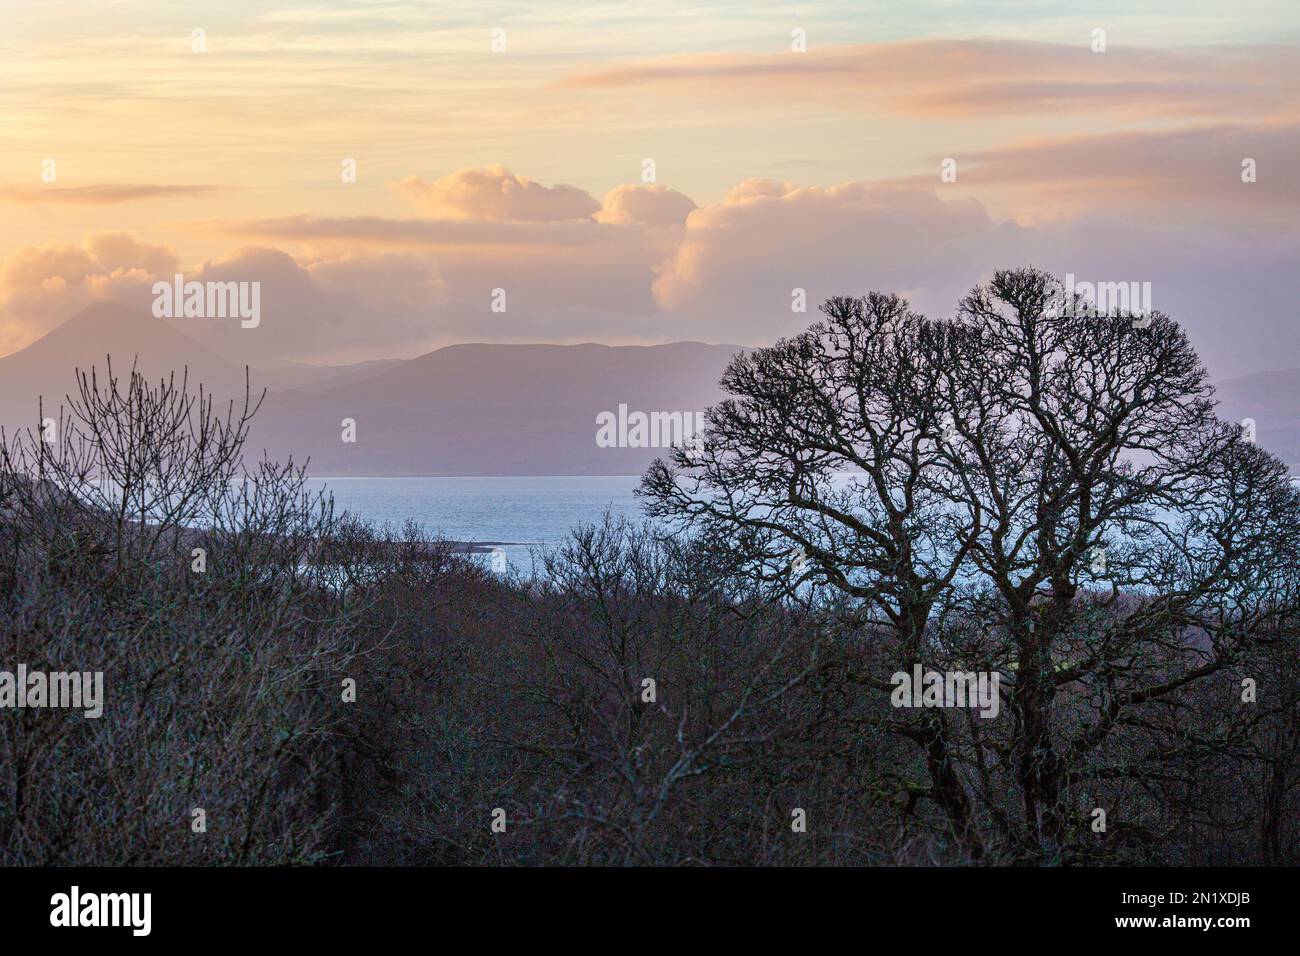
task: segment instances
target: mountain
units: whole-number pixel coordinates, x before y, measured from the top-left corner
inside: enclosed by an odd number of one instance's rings
[[[634,424],[636,414],[674,416],[684,429],[720,397],[716,382],[737,347],[684,342],[657,346],[463,344],[442,348],[415,358],[330,367],[290,365],[250,373],[254,394],[270,390],[252,426],[248,453],[309,462],[315,475],[539,475],[640,474],[666,447],[600,447],[597,442],[597,415],[618,416],[621,404]],[[151,380],[188,366],[192,388],[201,382],[219,401],[243,397],[244,372],[163,320],[114,304],[94,304],[22,351],[0,358],[0,425],[31,427],[37,424],[37,396],[45,396],[47,415],[75,388],[74,368],[104,370],[108,354],[120,379],[128,375],[133,359]],[[343,419],[356,421],[356,442],[342,441]],[[662,436],[665,445],[683,434]]]
[[[413,359],[377,361],[340,366],[287,365],[251,373],[254,393],[271,390],[251,428],[250,453],[268,452],[274,459],[310,460],[313,475],[526,475],[639,474],[664,448],[599,447],[596,417],[602,413],[680,413],[686,420],[721,399],[716,383],[737,346],[681,342],[656,346],[464,344],[442,348]],[[38,397],[44,396],[48,415],[75,389],[74,368],[105,370],[105,355],[112,355],[115,373],[125,378],[134,359],[151,380],[188,367],[191,384],[200,383],[221,401],[243,396],[245,372],[166,322],[117,304],[95,303],[27,348],[0,358],[0,426],[36,426]],[[1228,420],[1254,419],[1258,443],[1294,466],[1300,463],[1300,368],[1230,378],[1217,384],[1218,413]],[[342,441],[343,419],[356,421],[356,442]]]
[[[565,475],[640,473],[664,448],[598,447],[597,416],[607,412],[617,417],[622,404],[628,413],[679,413],[686,424],[721,398],[716,382],[737,347],[685,342],[658,346],[457,345],[439,349],[357,381],[309,392],[293,391],[275,395],[253,426],[252,443],[277,458],[290,449],[298,461],[310,454],[313,475]],[[356,442],[343,442],[343,419],[356,421]]]
[[[351,364],[332,366],[319,366],[301,363],[289,363],[272,368],[254,369],[254,381],[271,391],[301,390],[311,391],[338,386],[372,376],[402,363],[400,359],[365,361]]]
[[[150,314],[112,303],[95,303],[26,348],[0,358],[0,423],[8,429],[38,425],[38,399],[43,398],[46,416],[55,411],[69,393],[77,393],[76,369],[88,372],[93,367],[102,384],[107,368],[106,356],[112,356],[113,374],[123,381],[129,376],[133,361],[148,378],[155,381],[175,371],[178,377],[188,367],[190,385],[200,382],[217,398],[226,399],[244,395],[244,371]]]

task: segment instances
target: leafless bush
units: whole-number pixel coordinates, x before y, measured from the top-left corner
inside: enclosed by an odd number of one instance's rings
[[[53,433],[46,427],[6,439],[0,454],[0,659],[32,670],[103,671],[106,701],[100,719],[52,710],[8,711],[0,721],[0,858],[9,863],[271,863],[320,861],[330,834],[330,737],[340,721],[340,679],[353,655],[348,614],[336,594],[320,586],[300,560],[305,543],[329,538],[333,527],[330,503],[305,492],[301,470],[264,463],[246,471],[240,454],[254,403],[218,415],[209,398],[172,379],[151,386],[136,372],[120,382],[110,370],[106,380],[83,374]],[[195,832],[197,808],[205,811],[206,832]]]

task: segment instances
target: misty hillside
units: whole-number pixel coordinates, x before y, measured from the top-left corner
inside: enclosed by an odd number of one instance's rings
[[[106,356],[112,356],[114,373],[120,380],[128,379],[133,360],[138,356],[138,368],[152,380],[189,368],[191,385],[199,382],[223,399],[244,393],[244,371],[153,316],[112,303],[97,303],[87,308],[24,349],[0,358],[0,421],[7,429],[36,426],[38,419],[38,398],[43,397],[47,416],[55,412],[68,393],[76,391],[74,370],[95,368],[102,377],[106,368]]]
[[[640,347],[469,344],[446,347],[406,362],[361,381],[310,393],[288,392],[276,395],[255,426],[251,444],[272,452],[289,448],[311,456],[312,473],[320,475],[412,474],[503,475],[536,474],[638,474],[664,450],[655,448],[601,448],[596,445],[597,415],[625,404],[631,412],[702,412],[721,397],[716,382],[736,347],[677,343],[669,345]],[[357,442],[343,443],[340,423],[347,417],[357,422]]]
[[[260,386],[272,391],[301,390],[312,391],[347,384],[379,373],[402,363],[400,359],[376,360],[334,366],[321,366],[298,363],[292,363],[273,368],[258,370],[256,374]]]
[[[455,345],[414,358],[332,367],[294,365],[252,372],[253,393],[270,390],[253,426],[249,450],[300,461],[310,456],[313,475],[418,475],[639,474],[663,448],[599,448],[596,443],[596,415],[627,405],[629,412],[702,412],[721,397],[715,384],[738,347],[677,343],[659,346]],[[191,383],[201,382],[222,401],[243,395],[244,372],[164,321],[115,304],[94,304],[22,351],[0,358],[0,423],[10,428],[37,424],[37,395],[56,406],[74,386],[73,369],[103,368],[109,354],[120,377],[125,377],[134,358],[151,379],[189,366]],[[345,417],[356,420],[356,443],[344,443],[340,424]]]

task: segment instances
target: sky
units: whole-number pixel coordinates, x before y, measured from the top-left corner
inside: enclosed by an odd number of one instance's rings
[[[1300,6],[1293,1],[1184,2],[592,3],[249,2],[0,0],[0,355],[19,350],[97,299],[149,308],[159,278],[261,282],[263,319],[256,328],[196,318],[193,334],[220,353],[255,366],[413,356],[456,341],[645,343],[688,340],[761,346],[807,327],[821,298],[876,289],[906,294],[920,311],[940,316],[996,268],[1032,264],[1081,281],[1150,281],[1154,306],[1184,323],[1216,377],[1300,365]]]

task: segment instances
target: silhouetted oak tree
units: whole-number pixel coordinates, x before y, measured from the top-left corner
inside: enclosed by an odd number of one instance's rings
[[[1251,666],[1259,639],[1291,614],[1300,521],[1300,506],[1284,465],[1217,418],[1207,374],[1182,329],[1166,315],[1093,314],[1043,271],[1004,270],[963,299],[953,319],[928,320],[890,294],[827,300],[823,320],[798,336],[734,357],[721,382],[729,397],[711,411],[704,445],[652,465],[641,486],[653,512],[697,533],[738,570],[785,596],[830,593],[866,639],[892,642],[891,669],[984,670],[999,672],[1008,704],[997,721],[945,709],[898,709],[886,727],[913,742],[929,781],[902,783],[939,807],[953,837],[975,859],[990,851],[1033,860],[1082,859],[1129,841],[1150,843],[1171,815],[1170,787],[1193,814],[1196,762],[1228,748],[1249,717],[1237,686],[1220,678]],[[1221,695],[1225,726],[1193,729],[1179,722],[1179,703],[1209,681]],[[863,694],[887,694],[890,671],[860,675]],[[1095,808],[1107,810],[1107,833],[1090,828]],[[1155,802],[1140,799],[1141,788],[1166,788]]]

